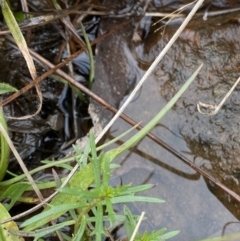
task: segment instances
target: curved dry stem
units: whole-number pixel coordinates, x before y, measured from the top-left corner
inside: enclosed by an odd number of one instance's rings
[[[240,80],[240,76],[238,79],[232,87],[228,92],[223,99],[219,104],[220,105],[211,105],[200,102],[197,104],[197,108],[200,113],[205,115],[210,116],[217,114],[220,109],[227,99],[231,94]],[[204,107],[205,109],[212,110],[213,108],[213,111],[207,112],[203,112],[200,107]]]

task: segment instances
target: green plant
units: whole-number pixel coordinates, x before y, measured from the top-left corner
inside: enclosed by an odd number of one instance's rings
[[[79,175],[77,180],[85,180],[77,185],[60,189],[61,195],[61,199],[66,201],[61,203],[58,196],[57,202],[52,202],[48,210],[25,221],[21,226],[25,231],[19,231],[15,230],[9,232],[22,236],[33,236],[36,240],[41,237],[60,229],[68,225],[73,225],[73,230],[74,236],[72,240],[90,240],[93,235],[95,240],[100,241],[104,236],[108,236],[104,223],[108,222],[109,226],[107,229],[111,229],[115,224],[123,222],[129,231],[129,226],[134,227],[137,217],[134,218],[129,209],[128,210],[125,206],[124,215],[115,213],[113,205],[118,203],[139,202],[149,202],[160,203],[165,202],[160,199],[141,196],[135,196],[136,193],[152,188],[155,185],[149,184],[133,187],[130,185],[126,185],[113,187],[109,185],[109,180],[112,168],[109,153],[103,153],[97,156],[93,135],[91,133],[90,140],[91,154],[89,158],[91,163],[86,163],[81,165],[81,179]],[[36,229],[37,227],[41,227],[45,222],[54,219],[61,214],[65,213],[68,210],[70,215],[63,221],[62,219],[61,223],[45,228]],[[151,238],[157,236],[165,239],[178,233],[178,230],[164,235],[165,229],[155,235],[145,233],[142,240],[155,240]],[[90,185],[87,181],[87,176],[94,176],[94,180]],[[94,229],[89,228],[93,223]],[[86,186],[90,186],[90,189],[86,190]]]
[[[4,178],[8,165],[10,150],[10,149],[2,133],[0,133],[1,150],[0,167],[0,181]],[[18,90],[8,84],[4,83],[0,83],[0,95],[12,92],[16,92]],[[2,108],[0,108],[0,122],[5,131],[8,132],[8,128],[7,125]]]
[[[135,196],[135,194],[153,187],[154,186],[150,184],[133,187],[128,185],[113,187],[109,186],[109,180],[111,173],[111,169],[117,166],[111,163],[115,158],[135,144],[151,130],[175,103],[200,71],[200,66],[174,97],[144,128],[118,148],[98,155],[93,135],[90,133],[90,143],[85,148],[83,153],[77,149],[78,157],[78,161],[80,168],[73,176],[66,187],[58,189],[60,192],[41,213],[28,219],[20,227],[24,229],[21,231],[16,230],[7,230],[16,237],[21,236],[33,236],[35,240],[68,226],[73,226],[73,238],[63,234],[65,240],[91,240],[94,236],[94,240],[101,241],[103,236],[107,236],[104,223],[108,223],[109,229],[115,225],[115,223],[124,222],[129,233],[135,222],[131,213],[125,208],[124,214],[115,214],[113,205],[117,203],[136,202],[136,201],[161,203],[163,200],[147,197],[139,196]],[[165,234],[165,229],[148,234],[145,232],[142,237],[138,235],[139,240],[154,240],[158,237],[165,239],[178,233],[176,231]],[[11,203],[11,207],[19,196],[30,186],[27,183],[18,193],[18,195],[8,190],[18,183],[14,183],[13,185],[5,186],[6,189],[1,198],[8,198],[15,201]],[[49,221],[56,220],[68,211],[69,216],[62,218],[61,222],[48,227],[44,227]],[[6,205],[7,211],[11,208]],[[90,163],[86,163],[89,158]],[[19,177],[14,177],[15,181]],[[90,156],[88,153],[90,149]]]
[[[67,236],[67,234],[63,234],[65,240],[89,240],[93,238],[98,241],[102,240],[102,237],[108,235],[105,229],[104,222],[107,222],[110,230],[116,223],[122,222],[125,224],[129,234],[131,233],[131,228],[135,222],[132,214],[125,208],[124,214],[115,214],[113,205],[117,203],[136,202],[136,201],[161,203],[164,200],[142,196],[135,196],[135,194],[153,187],[154,186],[150,184],[133,187],[128,185],[113,187],[109,186],[109,180],[112,168],[117,166],[111,163],[115,158],[127,150],[134,145],[150,131],[176,102],[194,79],[201,68],[201,65],[173,98],[144,128],[118,148],[97,155],[97,149],[95,145],[94,137],[90,133],[90,143],[85,148],[83,154],[80,150],[76,149],[78,155],[73,158],[79,163],[80,168],[72,177],[67,186],[59,189],[60,193],[47,205],[41,213],[30,218],[19,226],[24,229],[20,231],[16,229],[6,229],[15,237],[14,241],[20,236],[33,236],[35,241],[39,238],[68,226],[73,226],[73,237]],[[171,232],[166,234],[164,228],[155,232],[149,234],[145,232],[141,237],[140,233],[137,238],[141,240],[163,240],[177,234],[178,231]],[[1,198],[8,198],[15,201],[17,199],[14,191],[9,191],[13,186],[16,187],[18,181],[25,177],[22,174],[21,178],[13,177],[14,181],[10,180],[0,184],[0,188],[6,189]],[[61,223],[46,227],[44,226],[51,221],[56,220],[61,217]],[[18,192],[18,196],[30,187],[28,183],[25,182],[26,187],[22,188],[21,192]],[[58,165],[59,163],[63,164],[63,161],[56,161],[54,165]],[[67,212],[70,214],[67,217],[62,215]],[[43,183],[45,188],[49,184]],[[58,186],[55,182],[53,186]],[[4,205],[6,209],[10,207]],[[3,240],[7,240],[7,235]],[[41,186],[42,182],[37,185]],[[90,163],[86,162],[90,159]],[[88,153],[90,149],[90,156]]]

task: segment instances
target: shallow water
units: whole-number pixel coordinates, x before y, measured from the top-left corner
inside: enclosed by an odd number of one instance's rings
[[[203,69],[195,81],[171,111],[165,116],[160,125],[154,129],[153,133],[172,147],[209,173],[236,193],[240,194],[238,177],[239,167],[239,124],[238,117],[240,113],[238,87],[217,115],[208,117],[197,112],[196,105],[198,101],[217,105],[239,76],[239,25],[231,20],[236,18],[237,14],[226,16],[223,22],[219,17],[204,23],[200,22],[192,23],[183,33],[143,87],[139,99],[131,104],[125,112],[136,121],[143,121],[143,125],[152,118],[176,92],[202,62],[204,63]],[[240,231],[239,224],[230,222],[238,221],[239,216],[238,205],[226,194],[215,188],[213,184],[206,181],[187,166],[145,137],[137,146],[137,148],[118,159],[123,167],[115,173],[125,183],[132,182],[136,184],[145,183],[158,183],[157,187],[149,191],[149,195],[165,199],[166,203],[161,205],[151,204],[142,204],[134,205],[137,211],[145,211],[149,217],[149,222],[146,227],[150,229],[154,227],[167,227],[171,230],[180,228],[182,232],[173,240],[196,240],[202,238]],[[175,31],[177,27],[171,26],[162,33],[151,33],[145,38],[144,44],[137,47],[134,55],[139,57],[139,66],[144,69],[147,62],[153,60],[165,45]],[[117,136],[130,127],[119,120],[112,128],[111,136]]]
[[[133,210],[137,213],[144,211],[149,218],[147,222],[142,225],[142,229],[152,230],[154,228],[166,227],[170,230],[180,229],[181,233],[172,240],[179,240],[190,241],[217,235],[221,235],[225,225],[229,222],[238,221],[234,216],[208,189],[204,179],[197,174],[186,165],[153,142],[145,137],[132,152],[127,152],[116,161],[123,166],[114,174],[125,184],[131,182],[134,184],[153,183],[159,184],[147,193],[147,195],[164,199],[167,203],[159,204],[148,204],[144,203],[134,204]],[[150,78],[144,86],[141,94],[138,100],[130,104],[125,113],[132,117],[137,121],[141,121],[145,124],[165,105],[165,100],[159,96],[158,85],[154,79]],[[152,132],[190,160],[194,161],[195,157],[191,152],[176,127],[176,121],[178,117],[175,111],[170,111],[161,122],[162,126],[155,127]],[[125,124],[122,120],[118,120],[111,130],[111,136],[116,136],[128,129],[129,125]],[[227,226],[225,233],[230,233],[233,231],[240,231],[239,224],[232,224]],[[197,162],[208,162],[202,158],[197,158]],[[164,127],[170,128],[170,131]]]

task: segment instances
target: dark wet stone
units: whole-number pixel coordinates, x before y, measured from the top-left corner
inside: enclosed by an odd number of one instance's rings
[[[133,35],[134,25],[130,22],[119,30],[108,36],[98,43],[97,46],[95,61],[95,81],[93,85],[92,91],[113,106],[117,108],[123,98],[129,91],[135,82],[136,76],[136,67],[127,44],[130,42]],[[97,122],[100,122],[102,126],[105,126],[114,115],[104,107],[93,100],[91,100],[92,106],[94,110],[93,112],[98,116]],[[127,20],[128,19],[102,18],[99,27],[99,34],[102,34]],[[119,1],[114,3],[111,1],[104,1],[105,5],[120,9],[128,7],[134,6],[133,1],[129,1],[128,5],[125,5],[124,1]]]
[[[201,114],[197,111],[197,104],[199,101],[209,104],[218,105],[228,91],[240,76],[240,48],[239,39],[240,37],[239,24],[230,23],[227,19],[231,19],[230,15],[223,23],[214,20],[205,22],[201,21],[191,25],[185,29],[177,41],[168,52],[164,58],[155,70],[153,74],[155,79],[159,84],[159,92],[168,102],[202,62],[204,65],[202,70],[195,80],[173,108],[178,114],[178,119],[176,123],[182,136],[185,140],[193,155],[197,157],[202,157],[210,162],[201,166],[205,170],[218,180],[223,183],[236,193],[240,194],[239,182],[240,180],[239,175],[240,161],[239,157],[240,151],[240,123],[239,119],[240,109],[240,88],[239,84],[226,102],[217,114],[213,116],[208,116]],[[176,26],[165,30],[163,37],[160,33],[151,33],[145,43],[145,54],[144,61],[154,59],[163,48],[176,30]]]

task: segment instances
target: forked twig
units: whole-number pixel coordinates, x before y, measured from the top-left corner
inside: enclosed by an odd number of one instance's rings
[[[205,115],[210,116],[217,114],[220,109],[227,99],[231,94],[240,80],[240,76],[238,79],[232,87],[228,92],[223,99],[219,104],[218,106],[214,105],[207,104],[200,102],[197,104],[197,108],[200,113]],[[207,109],[211,109],[214,111],[207,113],[205,113],[201,111],[200,106],[201,106]]]

